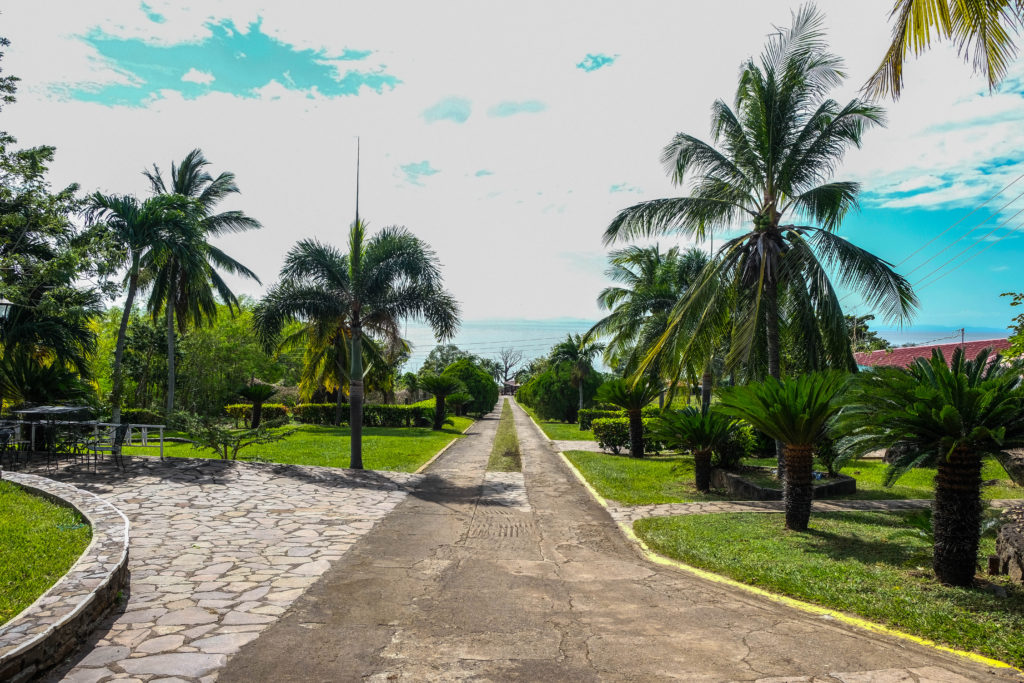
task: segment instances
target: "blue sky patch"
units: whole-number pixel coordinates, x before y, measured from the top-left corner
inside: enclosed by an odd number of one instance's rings
[[[494,175],[494,172],[487,169],[481,169],[475,172],[475,177],[482,177],[487,176]]]
[[[503,101],[492,107],[488,111],[488,115],[492,117],[506,117],[524,113],[539,113],[545,111],[547,107],[543,102],[536,100],[527,100],[525,101]]]
[[[422,112],[422,116],[426,122],[431,123],[443,120],[449,120],[458,123],[464,123],[470,117],[472,106],[470,100],[460,97],[448,97],[439,101]]]
[[[212,92],[222,92],[244,97],[255,97],[258,90],[275,80],[287,89],[332,97],[358,95],[365,87],[378,93],[395,88],[401,81],[380,67],[361,70],[345,69],[343,63],[365,60],[373,51],[345,49],[341,54],[331,54],[323,50],[299,49],[262,32],[260,20],[249,25],[247,33],[240,32],[230,20],[205,24],[211,35],[199,41],[167,45],[150,44],[141,39],[115,37],[96,29],[81,38],[114,68],[131,79],[129,84],[93,85],[76,84],[68,90],[73,99],[110,105],[138,106],[159,96],[162,90],[178,91],[188,100]],[[193,77],[197,72],[213,76],[199,79]]]
[[[429,161],[425,160],[423,161],[401,165],[400,169],[404,175],[407,182],[414,185],[422,186],[421,178],[428,177],[434,175],[441,171],[432,167]]]
[[[140,7],[150,21],[161,24],[166,22],[166,17],[153,10],[147,3],[143,2]]]
[[[592,72],[602,68],[613,64],[619,55],[612,56],[600,53],[594,54],[588,53],[581,62],[576,64],[576,68],[580,69],[586,72]]]
[[[609,191],[611,193],[620,193],[624,192],[633,193],[639,193],[642,191],[638,187],[631,185],[627,183],[618,183],[610,186]]]

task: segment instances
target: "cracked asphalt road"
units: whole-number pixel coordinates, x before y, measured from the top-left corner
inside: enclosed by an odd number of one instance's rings
[[[497,411],[480,422],[430,467],[421,486],[357,543],[269,629],[231,658],[219,681],[487,680],[492,681],[861,681],[932,681],[1017,680],[1009,670],[993,669],[900,640],[874,634],[765,600],[756,596],[648,562],[621,534],[605,510],[595,503],[522,410],[514,406],[530,506],[507,507],[483,495],[484,470],[498,420]]]

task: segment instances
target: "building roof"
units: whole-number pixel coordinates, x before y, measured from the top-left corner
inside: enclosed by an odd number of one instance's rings
[[[952,356],[954,350],[962,346],[967,357],[974,358],[982,350],[987,348],[997,352],[1001,352],[1011,348],[1007,338],[987,340],[951,343],[944,344],[897,348],[887,351],[862,352],[854,354],[856,363],[861,366],[886,366],[907,367],[918,358],[930,358],[934,349],[939,349],[943,354],[948,364]]]

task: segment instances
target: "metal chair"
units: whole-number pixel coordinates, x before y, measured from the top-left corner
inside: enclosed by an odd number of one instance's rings
[[[127,471],[126,465],[123,454],[123,444],[126,438],[130,425],[126,423],[117,425],[112,429],[112,437],[109,441],[104,437],[99,437],[95,438],[88,443],[88,449],[92,454],[96,463],[101,453],[110,453],[111,458],[115,464],[123,471]]]

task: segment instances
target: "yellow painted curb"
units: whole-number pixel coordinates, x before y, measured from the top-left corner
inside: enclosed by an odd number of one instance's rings
[[[420,474],[451,447],[455,443],[458,441],[458,437],[455,437],[437,453],[415,471],[414,474]],[[475,425],[476,419],[461,433],[464,435]]]
[[[977,654],[952,648],[921,637],[902,632],[874,622],[766,590],[668,558],[651,550],[647,544],[637,536],[629,524],[622,522],[617,522],[619,527],[626,537],[640,548],[647,559],[654,563],[674,568],[716,583],[740,589],[766,599],[816,615],[829,617],[838,621],[876,633],[882,634],[913,642],[919,645],[950,654],[990,667],[1011,669],[1022,675],[1023,671],[1007,663]],[[558,452],[564,463],[601,506],[607,509],[610,506],[563,453]]]

